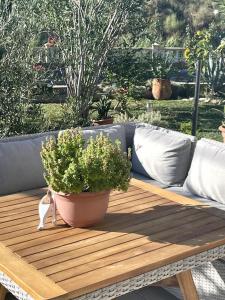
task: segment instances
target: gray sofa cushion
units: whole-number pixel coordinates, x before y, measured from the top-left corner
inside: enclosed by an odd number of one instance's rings
[[[95,137],[101,133],[108,136],[114,143],[115,140],[119,140],[121,143],[121,149],[125,152],[127,151],[126,140],[125,127],[122,125],[110,125],[110,126],[95,128],[96,127],[91,127],[83,129],[83,131],[85,139],[89,139],[91,136],[94,137]]]
[[[190,193],[198,195],[205,198],[209,198],[218,202],[225,204],[225,144],[211,140],[201,139],[197,144],[192,163],[187,178],[185,182],[184,187]]]
[[[165,185],[158,181],[153,179],[140,174],[139,173],[131,172],[131,178],[134,178],[142,181],[146,183],[148,183],[155,186],[162,188],[166,188],[169,187]]]
[[[196,195],[193,194],[189,192],[183,187],[168,187],[170,188],[166,188],[166,190],[170,191],[185,197],[201,202],[204,204],[209,205],[209,206],[217,208],[221,210],[225,210],[225,204],[220,203],[203,197]]]
[[[141,128],[136,128],[134,138],[134,145],[132,153],[132,167],[133,171],[143,174],[144,176],[148,175],[152,178],[167,186],[174,185],[182,185],[189,169],[191,157],[191,145],[192,143],[190,139],[184,135],[176,132],[156,130],[152,127],[139,127]]]
[[[16,140],[10,139],[0,141],[0,195],[8,194],[25,190],[33,189],[41,187],[46,185],[43,175],[43,169],[40,156],[40,152],[42,144],[42,142],[46,140],[46,134],[36,138]]]

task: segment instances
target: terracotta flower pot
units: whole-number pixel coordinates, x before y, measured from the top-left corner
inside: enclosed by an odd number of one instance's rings
[[[225,127],[222,126],[222,124],[219,128],[219,129],[221,132],[221,134],[223,138],[223,142],[225,143]]]
[[[67,224],[73,227],[88,227],[95,224],[100,222],[104,217],[106,213],[108,206],[109,197],[110,191],[99,192],[93,193],[89,192],[85,192],[78,194],[69,194],[57,193],[53,192],[54,194],[54,199],[56,202],[56,207],[62,218]]]
[[[94,126],[105,125],[109,124],[113,124],[113,118],[112,117],[108,117],[110,118],[99,120],[94,120],[93,123]]]
[[[152,92],[154,99],[158,100],[169,99],[170,99],[171,95],[172,95],[172,91],[171,84],[170,80],[166,79],[162,79],[156,78],[152,80]]]

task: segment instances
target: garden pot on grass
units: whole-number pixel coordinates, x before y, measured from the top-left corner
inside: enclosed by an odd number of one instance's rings
[[[222,124],[219,128],[219,129],[221,132],[221,134],[223,138],[223,142],[225,143],[225,127],[222,126]]]
[[[171,84],[170,80],[166,79],[155,78],[152,82],[152,92],[154,99],[158,100],[169,99],[170,99],[171,95],[172,95],[172,91]]]
[[[64,221],[69,225],[73,227],[79,227],[83,228],[91,226],[96,224],[102,221],[106,213],[108,207],[109,197],[110,191],[104,191],[102,192],[85,192],[78,194],[71,194],[57,193],[53,192],[54,194],[54,199],[56,202],[56,206],[59,213]]]

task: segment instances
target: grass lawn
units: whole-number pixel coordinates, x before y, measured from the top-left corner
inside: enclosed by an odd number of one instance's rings
[[[161,112],[163,122],[166,121],[166,127],[179,131],[190,134],[191,132],[191,125],[193,106],[193,102],[190,100],[164,100],[159,101],[153,100],[153,109]],[[222,142],[222,139],[218,128],[221,123],[222,117],[218,112],[211,110],[214,108],[221,109],[219,110],[223,111],[223,105],[218,105],[200,102],[199,107],[199,111],[198,128],[197,137],[200,138],[204,137],[217,140]],[[61,104],[43,104],[42,106],[46,117],[53,126],[57,128],[57,124],[59,121],[61,116],[60,112],[61,108]],[[148,100],[133,100],[129,102],[129,106],[133,114],[137,116],[146,110],[146,105]]]

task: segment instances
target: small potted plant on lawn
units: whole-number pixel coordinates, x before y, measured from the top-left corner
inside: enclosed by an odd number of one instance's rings
[[[217,112],[220,113],[223,118],[222,122],[218,129],[220,130],[218,131],[220,131],[223,138],[223,142],[225,143],[225,105],[224,108],[224,112],[218,109],[212,108],[212,110]]]
[[[53,196],[54,201],[56,201],[56,206],[63,220],[72,227],[87,227],[99,222],[104,218],[108,205],[110,191],[116,189],[126,191],[128,187],[130,178],[130,170],[131,166],[126,154],[121,151],[119,140],[115,144],[107,137],[101,134],[95,138],[91,138],[86,142],[81,130],[71,129],[60,133],[57,141],[53,139],[48,140],[42,147],[41,155],[45,171],[45,177]]]
[[[109,111],[111,107],[112,101],[107,97],[109,96],[103,95],[99,101],[98,101],[93,109],[97,111],[97,120],[94,120],[93,123],[95,125],[102,125],[111,124],[113,123],[113,119],[110,115],[109,117]]]
[[[154,98],[154,99],[159,100],[166,99],[170,99],[172,92],[170,78],[176,71],[176,69],[173,61],[168,57],[163,57],[160,55],[154,55],[151,66],[151,75],[153,79],[152,82],[152,94]]]
[[[221,132],[223,139],[224,144],[225,142],[225,121],[223,121],[221,127],[220,125],[219,129]],[[225,120],[225,117],[224,118]]]

